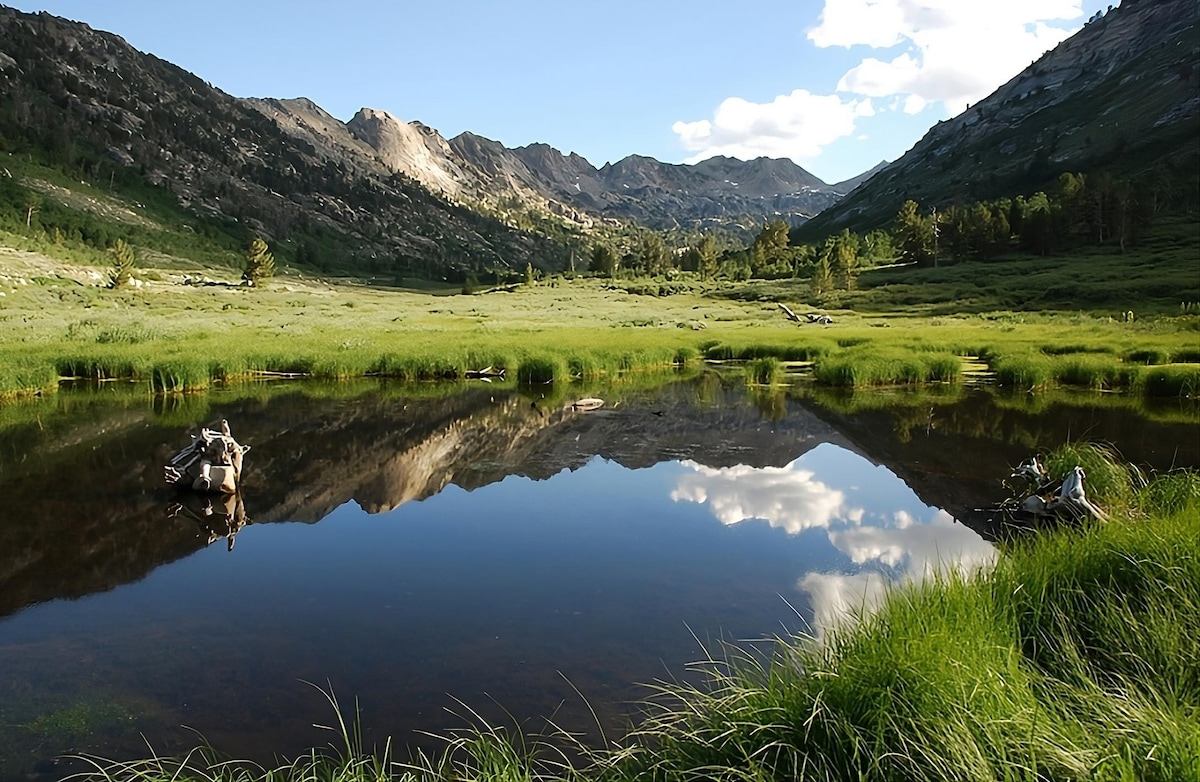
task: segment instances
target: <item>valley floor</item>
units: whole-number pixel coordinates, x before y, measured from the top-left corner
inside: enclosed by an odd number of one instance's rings
[[[1063,385],[1165,396],[1195,396],[1200,382],[1200,314],[1185,304],[1178,312],[1136,315],[1107,311],[1013,311],[950,312],[929,305],[876,308],[887,279],[863,276],[863,290],[813,299],[804,281],[707,283],[685,274],[669,279],[558,278],[464,295],[452,288],[434,294],[358,280],[326,280],[293,273],[247,289],[234,269],[139,268],[127,287],[108,289],[103,268],[58,261],[34,252],[0,248],[0,398],[52,390],[62,378],[136,381],[157,392],[191,392],[219,383],[279,375],[341,379],[368,376],[426,379],[457,378],[492,365],[531,383],[603,376],[636,369],[661,369],[702,360],[775,360],[783,370],[803,369],[825,384],[847,386],[956,382],[982,374],[1021,391]],[[829,314],[832,324],[792,323],[781,304],[801,315]],[[784,376],[769,367],[756,376],[769,382]]]

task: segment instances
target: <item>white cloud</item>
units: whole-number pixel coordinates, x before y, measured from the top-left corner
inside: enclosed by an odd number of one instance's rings
[[[747,160],[759,157],[788,158],[801,162],[816,159],[829,144],[855,133],[857,119],[875,114],[870,99],[844,99],[836,95],[816,95],[800,89],[777,97],[769,103],[753,103],[737,97],[728,98],[719,105],[712,118],[690,122],[678,121],[672,127],[686,150],[694,153],[686,162],[693,163],[717,155],[722,155]]]
[[[712,515],[727,526],[758,519],[790,534],[817,529],[825,529],[829,542],[849,559],[856,573],[809,573],[797,581],[797,588],[808,595],[813,616],[812,628],[818,635],[839,620],[875,609],[890,583],[920,579],[938,572],[971,572],[994,562],[995,547],[942,510],[907,503],[902,493],[908,489],[898,478],[858,457],[832,460],[834,467],[820,458],[826,469],[837,469],[840,479],[882,490],[896,505],[878,505],[869,514],[854,495],[862,489],[839,490],[830,486],[803,465],[816,451],[781,468],[755,468],[747,466],[712,468],[690,461],[682,463],[689,470],[680,476],[671,497],[675,502],[693,502],[705,506]]]
[[[908,577],[915,578],[952,569],[967,573],[992,562],[995,555],[994,547],[969,528],[958,523],[944,511],[938,510],[929,522],[919,522],[903,510],[895,515],[896,526],[885,527],[867,526],[831,532],[830,539],[834,546],[849,556],[855,564],[884,566],[888,568],[901,568]]]
[[[688,501],[707,506],[710,512],[724,524],[729,525],[752,519],[765,520],[772,526],[794,534],[813,528],[828,528],[835,523],[860,523],[863,517],[862,509],[849,507],[843,492],[828,486],[816,478],[812,471],[799,469],[796,462],[781,468],[756,468],[745,466],[716,469],[688,461],[683,463],[694,472],[682,476],[671,496],[674,501]]]
[[[878,54],[864,57],[838,80],[835,94],[820,95],[801,88],[765,103],[755,103],[736,96],[723,100],[711,119],[675,122],[672,127],[692,163],[720,154],[746,160],[758,157],[790,158],[802,164],[811,164],[834,142],[857,135],[858,120],[875,115],[877,103],[883,112],[901,110],[911,116],[939,103],[949,117],[985,97],[1074,32],[1084,16],[1081,0],[1004,0],[995,3],[978,0],[825,0],[818,25],[808,31],[808,38],[816,47],[868,47]]]
[[[908,49],[887,61],[868,57],[841,78],[837,91],[875,98],[905,95],[904,111],[914,114],[929,103],[941,102],[952,116],[970,104],[983,98],[1074,32],[1047,24],[1082,19],[1082,0],[1008,0],[992,3],[957,0],[826,0],[819,25],[808,32],[808,37],[817,47],[866,46],[879,49],[905,45]]]

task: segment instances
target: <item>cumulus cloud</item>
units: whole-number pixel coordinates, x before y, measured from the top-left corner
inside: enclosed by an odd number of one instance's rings
[[[890,583],[915,580],[950,571],[969,573],[994,562],[995,547],[944,511],[913,502],[910,490],[891,473],[882,472],[861,457],[817,458],[825,470],[835,470],[843,482],[871,485],[871,492],[861,488],[834,489],[804,464],[816,451],[781,468],[755,468],[747,466],[712,468],[690,461],[682,463],[689,470],[681,475],[671,496],[675,502],[692,502],[705,506],[712,515],[727,526],[758,519],[790,534],[824,529],[832,546],[845,555],[852,567],[849,572],[809,573],[798,579],[797,588],[808,596],[812,614],[811,627],[818,635],[841,619],[875,609]]]
[[[941,102],[952,116],[987,95],[1075,31],[1049,25],[1083,18],[1082,0],[1010,0],[1000,3],[978,3],[959,0],[826,0],[819,24],[807,34],[817,47],[865,46],[883,50],[903,45],[906,50],[887,60],[868,57],[841,78],[837,91],[867,97],[907,96],[905,111],[915,113],[929,103]]]
[[[850,618],[864,615],[876,609],[881,602],[890,583],[889,579],[878,573],[863,572],[854,574],[809,573],[798,581],[797,588],[809,596],[812,615],[810,630],[818,637],[835,625]]]
[[[830,541],[859,565],[874,565],[901,570],[910,577],[918,577],[953,569],[966,573],[992,562],[995,554],[994,547],[969,528],[958,524],[946,511],[938,510],[929,522],[918,522],[905,512],[896,513],[896,526],[867,526],[831,532]]]
[[[1084,14],[1081,0],[1010,0],[989,3],[960,0],[825,0],[818,24],[806,34],[816,47],[865,47],[874,51],[841,77],[833,94],[815,94],[801,88],[764,104],[730,96],[719,105],[712,118],[674,122],[673,128],[692,164],[717,154],[749,160],[760,156],[790,158],[801,163],[812,163],[828,146],[857,133],[856,123],[880,109],[916,114],[939,103],[949,117],[978,102],[1075,31]]]
[[[711,513],[724,524],[730,525],[753,519],[765,521],[794,535],[811,528],[828,528],[835,523],[860,523],[863,516],[862,508],[850,507],[843,492],[830,487],[818,479],[812,471],[799,468],[796,462],[781,468],[756,468],[745,466],[726,468],[711,468],[689,461],[683,463],[693,471],[682,476],[671,496],[674,501],[687,501],[707,506]]]
[[[788,158],[801,162],[817,158],[825,147],[840,139],[855,134],[857,120],[875,114],[870,98],[844,99],[836,95],[818,95],[799,88],[788,95],[781,95],[768,103],[755,103],[736,97],[727,98],[719,105],[712,118],[689,122],[677,121],[672,128],[687,151],[694,153],[686,162],[693,163],[717,155],[747,160],[759,157]]]

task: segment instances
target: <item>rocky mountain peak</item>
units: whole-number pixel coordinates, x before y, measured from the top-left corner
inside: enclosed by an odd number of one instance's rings
[[[449,144],[437,131],[420,123],[405,123],[384,110],[362,107],[345,126],[351,135],[373,149],[382,163],[393,171],[402,173],[420,182],[432,190],[459,198],[470,183],[469,179],[453,159]]]

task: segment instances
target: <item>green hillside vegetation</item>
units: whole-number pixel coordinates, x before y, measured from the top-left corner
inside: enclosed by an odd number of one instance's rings
[[[191,258],[199,253],[240,252],[253,235],[267,235],[282,260],[327,273],[445,276],[490,264],[515,266],[529,261],[547,268],[563,257],[574,236],[561,222],[545,221],[523,227],[452,202],[405,177],[361,170],[353,164],[324,157],[306,143],[298,143],[260,112],[172,64],[132,49],[118,37],[48,15],[34,15],[0,7],[0,32],[4,53],[16,64],[4,70],[5,91],[0,96],[0,153],[12,154],[15,164],[0,163],[0,177],[37,190],[43,181],[66,180],[72,192],[79,186],[117,195],[132,204],[143,204],[175,232],[185,225],[206,241],[189,241]],[[44,226],[104,250],[96,230],[49,207],[42,215]],[[27,172],[35,164],[46,170]]]

